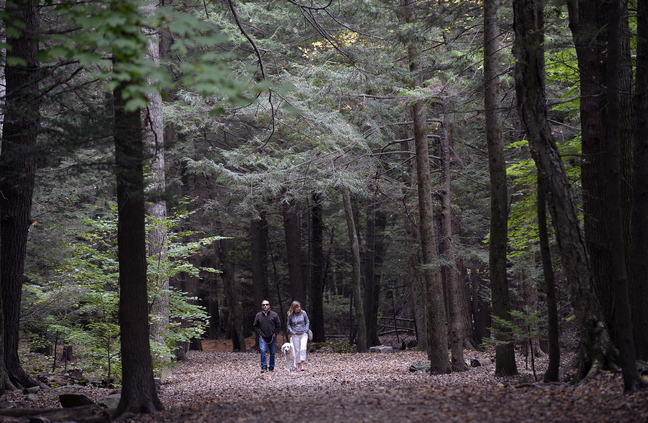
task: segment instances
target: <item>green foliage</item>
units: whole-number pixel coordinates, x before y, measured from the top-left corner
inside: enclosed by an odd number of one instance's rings
[[[214,242],[224,238],[219,236],[202,237],[197,233],[193,231],[177,231],[193,213],[183,212],[177,212],[174,216],[167,218],[164,222],[160,222],[152,217],[148,217],[147,224],[151,227],[156,227],[161,223],[166,228],[168,240],[166,252],[167,260],[160,260],[160,256],[149,256],[147,260],[148,264],[147,269],[150,281],[159,281],[169,279],[181,273],[185,273],[191,276],[198,276],[200,272],[216,272],[215,269],[204,267],[198,268],[188,262],[186,258],[191,256],[210,245]],[[149,293],[150,291],[156,287],[149,287]]]
[[[194,338],[200,338],[206,330],[209,317],[204,308],[194,303],[197,298],[193,297],[189,297],[184,293],[178,290],[171,288],[169,294],[169,308],[171,321],[164,335],[164,342],[158,342],[151,339],[151,348],[154,361],[154,365],[157,371],[169,365],[169,360],[174,358],[173,352],[176,347],[182,343],[187,342]],[[151,322],[159,316],[150,315]]]
[[[546,73],[548,81],[557,84],[563,88],[558,94],[560,100],[553,105],[552,110],[566,112],[570,118],[576,118],[579,112],[580,102],[580,80],[575,49],[571,48],[548,52],[547,56]]]
[[[516,158],[509,161],[507,168],[507,176],[513,180],[512,201],[509,217],[509,235],[510,257],[515,257],[525,253],[529,248],[538,243],[537,212],[537,170],[528,150],[528,143],[525,139],[509,144],[508,150],[516,152]],[[567,176],[575,188],[580,187],[580,169],[578,157],[580,157],[581,151],[580,137],[575,137],[558,145]]]
[[[87,374],[102,378],[107,384],[121,376],[118,320],[117,316],[119,299],[118,268],[116,253],[116,218],[114,214],[85,221],[91,229],[87,233],[77,234],[68,256],[57,268],[56,277],[46,281],[25,284],[24,302],[27,306],[26,317],[23,321],[23,328],[32,333],[32,342],[34,346],[50,344],[59,339],[61,343],[73,346],[80,368]],[[164,335],[164,343],[152,342],[152,349],[156,364],[161,365],[179,343],[201,336],[205,329],[209,318],[202,307],[192,303],[196,299],[176,290],[169,290],[169,310],[171,323]],[[191,233],[171,233],[168,259],[163,262],[156,257],[149,257],[149,282],[150,302],[155,301],[161,293],[157,281],[163,278],[169,279],[181,271],[196,274],[200,271],[216,271],[212,269],[199,269],[185,261],[188,257],[220,237],[210,237],[190,242],[183,242]],[[181,222],[184,216],[177,216],[165,223],[172,229]],[[158,318],[152,314],[151,320]]]
[[[492,315],[494,326],[490,329],[492,338],[485,340],[485,344],[495,346],[510,343],[515,343],[528,347],[528,351],[527,358],[531,356],[531,366],[535,378],[537,381],[534,352],[533,341],[541,338],[546,329],[546,321],[539,311],[532,313],[529,307],[525,306],[523,311],[510,311],[511,319],[509,320]]]
[[[126,110],[131,111],[145,108],[148,102],[146,94],[174,89],[180,86],[187,87],[199,95],[208,96],[218,95],[237,105],[250,104],[250,99],[243,93],[251,88],[254,93],[267,89],[261,84],[249,84],[250,79],[234,73],[228,64],[231,59],[230,53],[217,53],[216,47],[228,41],[225,34],[212,24],[168,7],[157,8],[154,13],[146,15],[143,10],[144,2],[136,0],[108,0],[110,1],[81,3],[72,1],[64,1],[56,5],[56,9],[62,19],[67,20],[76,31],[54,36],[49,39],[50,46],[39,53],[43,60],[73,59],[85,67],[93,67],[95,76],[106,82],[111,91],[119,84],[126,83],[123,95],[127,101]],[[162,30],[168,31],[174,39],[171,49],[174,56],[185,58],[176,64],[182,72],[169,72],[166,67],[147,59],[147,44],[151,36]]]
[[[524,311],[509,311],[511,319],[504,319],[494,315],[491,316],[493,320],[493,327],[489,329],[493,337],[485,342],[495,346],[508,343],[524,343],[532,340],[541,338],[541,328],[545,326],[545,321],[539,312],[531,313],[528,307],[525,307]]]
[[[356,347],[356,346],[349,343],[349,342],[345,340],[341,340],[339,341],[335,341],[330,343],[330,346],[334,353],[353,353],[357,352]]]
[[[308,344],[309,351],[313,352],[319,350],[323,348],[330,348],[333,352],[342,354],[353,353],[357,352],[356,346],[351,344],[346,340],[338,340],[340,341],[324,342],[313,342]]]

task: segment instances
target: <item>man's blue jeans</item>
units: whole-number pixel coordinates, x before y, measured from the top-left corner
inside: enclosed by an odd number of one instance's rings
[[[271,337],[267,338],[260,335],[259,341],[261,360],[261,368],[265,370],[268,366],[266,355],[268,351],[270,356],[269,363],[269,368],[274,370],[275,363],[276,337]]]

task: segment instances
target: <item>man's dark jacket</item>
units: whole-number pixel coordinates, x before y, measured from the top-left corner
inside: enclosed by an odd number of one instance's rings
[[[281,323],[278,314],[273,311],[269,311],[267,314],[262,311],[257,313],[253,325],[258,335],[267,338],[269,338],[280,333],[281,329]]]

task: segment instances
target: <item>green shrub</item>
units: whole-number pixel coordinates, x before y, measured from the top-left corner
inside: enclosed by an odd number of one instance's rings
[[[353,353],[357,352],[356,346],[349,343],[349,342],[345,340],[343,341],[335,341],[330,343],[331,349],[332,347],[333,352],[340,353]]]
[[[115,216],[113,212],[112,217],[86,221],[91,228],[88,232],[74,235],[75,242],[70,246],[67,257],[57,265],[55,276],[46,280],[35,276],[24,286],[24,309],[23,330],[29,331],[32,348],[50,345],[67,345],[73,347],[76,365],[89,378],[103,380],[106,385],[118,383],[121,375],[120,330],[118,320],[119,292]],[[169,232],[168,258],[164,260],[154,257],[149,257],[149,302],[159,301],[162,296],[169,298],[168,305],[169,324],[162,336],[162,342],[151,340],[151,348],[156,370],[169,365],[172,352],[178,344],[201,336],[207,326],[209,317],[203,307],[191,303],[194,299],[174,289],[161,290],[159,281],[168,280],[181,271],[196,275],[201,271],[216,271],[212,269],[198,268],[188,263],[187,258],[220,237],[203,238],[198,241],[183,242],[187,237],[196,235],[184,233],[180,235]],[[179,218],[165,223],[171,230]],[[51,357],[54,361],[51,368],[56,369],[56,357]],[[151,321],[158,317],[150,315]]]

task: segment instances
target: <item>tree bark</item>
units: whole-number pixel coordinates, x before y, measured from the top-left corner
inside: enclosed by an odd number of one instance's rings
[[[569,8],[570,28],[572,32],[577,55],[580,78],[580,107],[583,161],[581,165],[583,197],[584,234],[590,269],[591,278],[595,286],[602,312],[609,330],[614,330],[613,293],[609,282],[613,276],[609,242],[610,230],[606,204],[607,179],[600,176],[606,174],[607,164],[604,119],[603,85],[605,78],[604,71],[607,47],[607,30],[601,30],[604,24],[601,20],[604,12],[602,1],[589,1],[573,0],[568,2]]]
[[[492,298],[492,310],[494,315],[502,319],[510,319],[510,297],[507,278],[508,200],[506,170],[500,120],[499,83],[499,0],[484,0],[484,60],[486,131],[488,149],[491,199],[491,208],[489,255],[489,262]],[[496,376],[508,376],[517,374],[514,347],[512,343],[496,346]]]
[[[120,402],[114,414],[115,418],[124,414],[153,413],[164,408],[158,397],[153,375],[153,368],[149,338],[149,324],[148,311],[146,243],[144,187],[143,151],[144,147],[140,111],[126,111],[123,93],[126,83],[122,83],[114,90],[114,133],[118,213],[118,248],[120,291],[119,316],[122,365],[122,389]]]
[[[407,211],[404,222],[406,238],[406,243],[409,247],[408,254],[408,260],[409,278],[412,284],[413,306],[413,317],[415,321],[417,340],[417,349],[420,351],[427,351],[428,346],[427,333],[427,305],[425,299],[425,289],[422,272],[420,268],[421,258],[420,240],[417,225],[415,212],[406,207]],[[413,200],[413,192],[416,185],[416,161],[411,159],[415,156],[413,143],[409,140],[414,138],[412,127],[408,125],[405,140],[401,141],[401,151],[405,152],[402,160],[411,163],[406,182],[408,187],[403,202],[406,206]],[[412,121],[411,108],[407,108],[407,121]]]
[[[610,1],[570,1],[570,23],[576,47],[581,78],[581,115],[583,162],[582,167],[583,200],[585,239],[590,262],[592,277],[607,326],[614,341],[618,342],[616,331],[618,326],[613,280],[618,276],[614,272],[613,256],[618,252],[611,244],[611,240],[616,234],[607,193],[611,190],[620,190],[620,203],[623,234],[627,234],[630,204],[630,182],[612,186],[610,178],[601,178],[609,169],[608,151],[609,143],[608,115],[609,111],[606,92],[606,66],[615,65],[619,73],[614,75],[619,85],[620,112],[615,121],[616,131],[611,135],[617,138],[620,144],[621,176],[623,181],[632,181],[630,161],[632,140],[631,75],[631,68],[628,37],[622,34],[616,42],[618,50],[612,51],[609,47],[610,28],[608,18],[611,8]],[[627,17],[620,20],[620,34],[629,33]],[[629,249],[631,233],[624,238],[624,250]],[[620,6],[624,11],[627,7],[627,2],[622,1]],[[609,64],[611,55],[615,57],[615,64]]]
[[[290,284],[290,291],[292,300],[299,301],[306,306],[306,301],[304,273],[302,256],[300,219],[298,209],[298,203],[294,201],[282,203],[283,218],[286,247],[286,254]]]
[[[223,239],[216,242],[215,246],[217,259],[223,286],[226,305],[229,311],[229,328],[233,345],[233,351],[245,352],[247,347],[245,342],[243,318],[243,311],[241,305],[240,290],[234,274],[234,267],[230,260],[229,251],[228,240]]]
[[[381,289],[380,284],[381,272],[380,270],[383,259],[384,249],[384,244],[382,236],[386,223],[386,217],[384,211],[380,210],[377,205],[377,200],[375,197],[370,200],[370,204],[366,207],[366,235],[364,261],[364,304],[366,320],[368,346],[375,346],[381,344],[378,334],[378,317],[380,293]]]
[[[549,362],[544,377],[544,382],[557,382],[559,377],[560,359],[559,328],[557,298],[557,292],[554,272],[552,264],[547,223],[546,214],[546,190],[542,178],[538,177],[537,189],[538,229],[541,261],[545,283],[547,309]]]
[[[8,56],[19,60],[23,63],[13,64],[7,63],[5,68],[6,86],[5,110],[0,161],[0,242],[0,285],[2,289],[2,305],[4,337],[3,364],[0,374],[6,370],[8,378],[3,378],[4,385],[9,389],[36,386],[37,382],[28,375],[22,367],[18,352],[19,340],[20,310],[28,235],[32,221],[31,214],[36,164],[37,135],[40,123],[39,94],[38,82],[40,70],[36,55],[38,50],[37,38],[39,30],[38,1],[26,1],[6,3],[4,27],[13,31],[7,31]]]
[[[445,264],[443,268],[446,284],[449,337],[451,349],[451,363],[453,371],[464,371],[468,369],[463,356],[465,334],[463,324],[461,302],[463,298],[463,289],[461,276],[456,265],[458,261],[455,246],[456,240],[453,235],[452,191],[451,182],[451,154],[449,126],[447,116],[445,112],[448,100],[443,98],[444,122],[441,129],[440,146],[440,151],[442,166],[443,190],[441,196],[441,244],[440,248]]]
[[[619,362],[622,370],[625,392],[631,392],[647,388],[648,384],[640,377],[636,363],[626,262],[624,230],[624,220],[622,210],[622,182],[621,135],[622,131],[621,88],[620,68],[622,47],[622,29],[621,20],[624,13],[621,0],[609,0],[607,9],[608,23],[608,57],[606,73],[607,93],[606,91],[607,109],[605,124],[606,128],[607,188],[606,213],[609,217],[610,233],[609,245],[612,264],[612,277],[608,282],[611,286],[615,316],[616,330],[615,339],[619,352]]]
[[[148,104],[144,121],[145,125],[145,140],[147,156],[150,160],[148,187],[151,197],[146,205],[146,212],[150,219],[148,235],[148,257],[154,258],[154,263],[158,270],[154,273],[159,276],[156,282],[152,310],[153,319],[151,327],[153,339],[160,344],[164,343],[164,336],[169,326],[169,281],[164,270],[168,259],[167,230],[165,225],[167,217],[167,206],[165,198],[166,184],[164,136],[164,128],[162,110],[162,95],[158,92],[147,94]],[[150,38],[147,45],[148,59],[159,65],[160,61],[160,41],[156,33],[151,31],[147,34]],[[148,0],[144,5],[144,13],[148,16],[152,15],[157,7],[157,1]],[[152,85],[156,82],[148,80],[148,84]]]
[[[357,328],[356,347],[358,352],[362,353],[368,351],[368,344],[365,311],[364,312],[361,272],[361,263],[358,237],[357,235],[350,195],[347,187],[342,182],[341,190],[344,207],[352,259],[352,276],[353,298],[355,317]]]
[[[323,305],[324,278],[325,262],[323,251],[323,211],[321,201],[319,194],[313,194],[313,204],[311,208],[311,275],[311,280],[309,304],[311,311],[310,319],[312,328],[314,342],[325,342],[324,316]]]
[[[538,303],[538,288],[536,280],[532,275],[537,267],[535,254],[529,254],[526,258],[527,264],[524,268],[519,270],[517,276],[519,281],[517,285],[520,291],[523,304],[523,310],[527,316],[531,316],[535,315],[539,312]],[[523,354],[534,357],[540,357],[544,356],[544,352],[540,348],[540,336],[533,336],[523,346]],[[534,322],[529,322],[524,329],[530,334],[539,334],[539,325]],[[533,269],[533,271],[526,270]]]
[[[427,134],[425,130],[425,107],[419,101],[414,105],[416,150],[418,182],[419,214],[419,229],[421,242],[423,275],[425,284],[427,315],[428,356],[431,363],[430,373],[434,374],[447,373],[451,370],[448,354],[447,320],[440,271],[438,266],[437,247],[434,232],[434,221],[427,139]]]
[[[481,293],[486,289],[485,284],[481,275],[485,273],[481,267],[479,268],[470,268],[468,276],[470,280],[472,303],[472,308],[471,310],[474,323],[475,338],[478,343],[482,343],[483,339],[491,337],[490,328],[492,326],[491,321],[490,303],[483,298],[485,295]]]
[[[621,21],[621,46],[619,67],[621,115],[620,123],[621,151],[621,175],[623,183],[621,185],[621,204],[624,233],[624,244],[626,252],[630,252],[632,233],[628,231],[631,226],[632,203],[633,157],[634,149],[635,121],[633,104],[634,100],[633,83],[633,75],[635,60],[632,56],[631,35],[634,30],[629,27],[629,17],[628,0],[620,0],[624,11]]]
[[[586,247],[581,231],[572,188],[566,176],[556,144],[547,120],[544,86],[544,61],[543,2],[539,0],[514,0],[514,7],[516,40],[514,50],[516,59],[515,78],[518,111],[525,127],[530,146],[531,153],[547,193],[547,199],[554,225],[562,262],[566,274],[573,303],[580,338],[578,380],[592,378],[604,365],[614,362],[616,352],[612,344],[605,323],[601,318],[602,312],[590,275],[590,270]]]
[[[259,218],[253,219],[250,224],[251,254],[252,287],[253,295],[253,301],[255,305],[260,305],[263,300],[272,300],[269,298],[268,267],[268,251],[267,247],[268,237],[268,225],[266,217],[266,212],[261,211]]]
[[[635,90],[635,133],[633,157],[633,202],[631,218],[631,229],[630,282],[631,302],[635,347],[637,359],[648,362],[648,337],[645,329],[648,325],[648,276],[648,220],[648,183],[648,121],[648,2],[640,1],[638,5],[637,18],[637,48]]]
[[[441,276],[438,261],[437,246],[434,231],[434,215],[431,188],[430,168],[426,118],[426,107],[423,101],[417,100],[411,106],[412,110],[417,179],[419,222],[419,228],[422,256],[422,269],[426,292],[428,349],[428,356],[431,365],[430,374],[450,373],[451,369],[448,353],[447,321]],[[407,53],[410,72],[413,80],[412,87],[422,87],[421,69],[419,43],[415,40],[409,40],[407,46]],[[406,23],[415,24],[418,19],[416,15],[416,0],[401,0]]]

